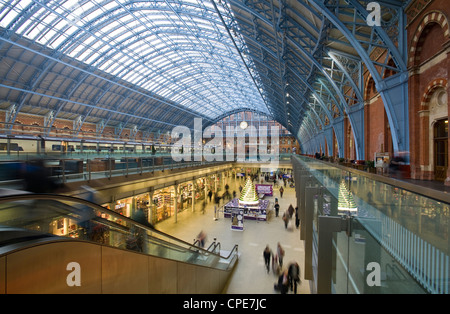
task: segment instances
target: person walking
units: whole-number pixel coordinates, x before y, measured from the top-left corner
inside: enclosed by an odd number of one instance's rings
[[[285,253],[285,252],[280,243],[278,241],[277,248],[277,253],[279,266],[282,268],[283,264],[283,260]]]
[[[270,267],[270,261],[272,254],[272,252],[268,245],[266,245],[266,247],[264,251],[263,250],[263,255],[265,263],[266,269],[267,269],[267,273],[269,273]]]
[[[279,206],[278,201],[276,201],[274,206],[275,210],[276,217],[278,217],[279,213],[280,205]]]
[[[284,270],[278,278],[278,282],[274,285],[275,290],[281,291],[279,292],[282,294],[287,294],[289,289],[288,272],[287,270]]]
[[[300,270],[299,266],[297,262],[291,262],[288,268],[288,278],[289,286],[290,290],[294,292],[294,294],[297,294],[297,284],[300,283]]]
[[[204,248],[206,239],[206,235],[203,231],[203,230],[198,234],[197,238],[199,245],[199,247]]]
[[[210,189],[208,193],[209,201],[210,202],[211,202],[212,196],[213,194],[211,190]]]
[[[146,229],[144,229],[137,225],[133,225],[130,229],[135,237],[137,246],[137,250],[141,252],[148,253],[149,247],[148,234]],[[142,208],[138,208],[133,214],[131,218],[135,221],[151,229],[154,229],[154,226],[148,222],[147,218]]]
[[[290,221],[290,216],[288,211],[286,210],[283,215],[282,219],[283,219],[285,225],[285,229],[289,228],[288,227],[288,225]]]
[[[291,203],[290,206],[288,208],[289,218],[292,218],[294,213],[294,209]]]
[[[283,187],[280,187],[279,191],[280,193],[280,198],[284,197],[283,196],[283,194],[284,190]]]
[[[201,207],[202,214],[204,214],[206,209],[206,200],[202,202],[202,209]]]

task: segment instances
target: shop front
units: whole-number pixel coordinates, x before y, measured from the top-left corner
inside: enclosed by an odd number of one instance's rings
[[[160,189],[154,191],[151,209],[151,222],[153,225],[159,222],[169,218],[173,216],[175,212],[175,206],[174,202],[175,196],[175,186],[171,186]]]
[[[193,188],[193,184],[190,180],[189,182],[182,183],[178,185],[178,195],[177,204],[178,212],[181,212],[189,208],[192,208],[192,193],[194,193]]]

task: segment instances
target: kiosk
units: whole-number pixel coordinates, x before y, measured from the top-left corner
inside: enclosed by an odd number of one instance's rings
[[[247,219],[265,221],[267,220],[267,213],[269,204],[269,200],[260,200],[257,193],[252,181],[248,179],[241,193],[241,197],[233,199],[224,206],[224,218],[230,218],[230,216],[235,223],[237,218],[242,218],[242,226],[243,224],[243,220]]]

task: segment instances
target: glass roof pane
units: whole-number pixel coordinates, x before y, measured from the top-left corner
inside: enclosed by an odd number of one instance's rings
[[[16,9],[10,10],[10,9],[5,7],[2,14],[0,14],[0,26],[6,28],[18,15],[20,11],[20,9]]]

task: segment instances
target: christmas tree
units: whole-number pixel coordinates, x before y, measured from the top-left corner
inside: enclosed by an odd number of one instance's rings
[[[349,214],[357,212],[357,208],[356,203],[355,203],[351,193],[348,189],[344,180],[342,180],[340,186],[339,186],[338,207],[338,211],[345,214]]]
[[[246,183],[241,192],[241,194],[239,199],[239,203],[243,205],[258,205],[259,203],[259,198],[256,192],[256,189],[251,179],[249,178],[248,178]]]

